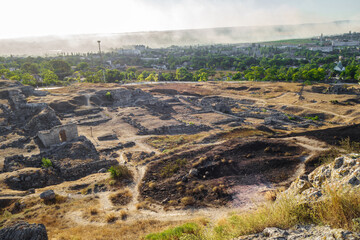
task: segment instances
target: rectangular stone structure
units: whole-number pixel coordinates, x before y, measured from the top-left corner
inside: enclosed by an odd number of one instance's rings
[[[73,139],[78,137],[78,133],[77,126],[75,123],[68,123],[70,124],[56,126],[49,130],[39,131],[37,135],[45,147],[49,147],[56,144],[60,144],[62,142],[70,141]]]

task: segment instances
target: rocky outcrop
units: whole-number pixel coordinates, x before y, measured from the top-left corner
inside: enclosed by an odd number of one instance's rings
[[[320,200],[324,195],[324,190],[325,186],[341,187],[345,189],[360,189],[360,154],[349,154],[337,158],[331,163],[319,167],[309,174],[308,176],[306,175],[300,177],[292,183],[288,190],[285,191],[285,194],[291,194],[300,199],[304,201],[313,200],[311,201]]]
[[[96,138],[100,141],[106,141],[117,140],[118,138],[116,134],[105,134]]]
[[[259,240],[274,239],[289,240],[306,239],[310,240],[317,239],[341,239],[346,240],[360,239],[360,234],[353,232],[341,229],[332,229],[326,226],[303,225],[299,225],[287,230],[281,230],[283,229],[273,227],[264,229],[261,233],[257,234],[236,238],[232,240]]]
[[[40,131],[45,130],[49,130],[54,127],[60,125],[61,125],[61,123],[59,119],[56,115],[54,110],[49,107],[47,107],[38,114],[31,118],[29,122],[25,125],[25,129],[28,133],[30,136],[34,136]]]
[[[45,226],[42,224],[30,224],[26,222],[19,222],[12,226],[1,229],[0,230],[0,239],[5,240],[47,240],[48,238]]]

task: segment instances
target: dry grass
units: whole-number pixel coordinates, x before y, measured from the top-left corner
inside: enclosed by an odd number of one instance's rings
[[[156,183],[152,181],[148,183],[148,187],[153,190],[154,188],[155,190],[156,184]]]
[[[107,216],[99,210],[99,200],[91,196],[87,196],[81,199],[67,199],[67,201],[59,204],[46,205],[37,199],[38,197],[25,198],[24,201],[27,207],[24,211],[18,214],[12,214],[8,212],[0,216],[0,222],[6,225],[14,223],[20,220],[24,220],[33,223],[41,223],[45,225],[47,230],[49,239],[66,240],[115,240],[121,240],[136,239],[152,232],[162,231],[166,228],[175,226],[184,223],[181,221],[168,221],[146,220],[133,221],[129,222],[123,221],[116,221],[111,224],[102,225]],[[72,212],[84,212],[88,217],[83,216],[84,221],[89,221],[89,225],[80,225],[77,219],[70,218]],[[121,219],[130,213],[120,211],[115,217]],[[96,209],[98,214],[91,216],[92,208]],[[91,221],[92,217],[97,220]]]
[[[276,201],[267,203],[255,210],[250,212],[246,212],[238,215],[233,215],[229,218],[220,220],[215,227],[200,228],[201,230],[190,233],[186,233],[186,228],[178,228],[185,231],[179,231],[174,239],[172,235],[177,228],[170,229],[158,234],[148,235],[146,239],[172,239],[223,240],[232,239],[241,236],[260,232],[267,227],[276,227],[286,229],[298,224],[311,224],[328,225],[334,228],[343,228],[348,230],[359,231],[360,206],[359,189],[353,190],[333,187],[325,189],[325,197],[322,201],[306,203],[300,203],[291,196],[282,195]]]
[[[148,201],[143,201],[136,204],[136,209],[138,210],[143,209],[147,210],[151,210],[151,205],[150,207],[151,203]]]
[[[229,140],[234,138],[256,136],[265,136],[270,135],[269,133],[261,131],[256,129],[248,128],[236,128],[224,133],[219,137],[224,140]]]
[[[278,195],[282,193],[282,192],[286,190],[285,187],[281,187],[275,190],[270,190],[265,192],[264,194],[264,198],[268,201],[274,201],[276,200]]]
[[[329,225],[334,228],[344,228],[350,230],[356,230],[356,225],[353,220],[360,217],[360,205],[359,190],[354,191],[350,191],[346,189],[336,188],[326,189],[326,197],[324,201],[303,204],[299,204],[292,196],[284,196],[273,203],[269,203],[257,209],[256,211],[233,216],[226,220],[222,220],[214,230],[217,239],[230,239],[230,238],[262,231],[265,227],[277,227],[285,229],[297,224],[307,224],[311,223]]]
[[[147,141],[148,144],[155,148],[160,149],[172,150],[181,146],[188,143],[195,141],[200,138],[204,136],[204,134],[196,134],[194,135],[172,135],[162,136],[150,137]]]
[[[133,196],[132,195],[131,191],[127,188],[126,189],[120,190],[117,192],[109,196],[110,201],[115,205],[121,206],[126,205],[131,202]]]

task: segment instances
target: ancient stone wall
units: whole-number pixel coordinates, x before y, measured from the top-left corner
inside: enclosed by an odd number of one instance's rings
[[[49,130],[41,131],[38,132],[38,136],[41,141],[45,147],[48,147],[52,145],[59,144],[63,142],[69,141],[77,137],[78,137],[78,133],[77,126],[75,123],[69,123],[71,124],[57,126]]]

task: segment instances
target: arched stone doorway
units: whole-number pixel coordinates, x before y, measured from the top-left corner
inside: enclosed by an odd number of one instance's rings
[[[65,130],[61,130],[59,133],[59,137],[61,142],[66,142],[67,140],[67,138]]]

